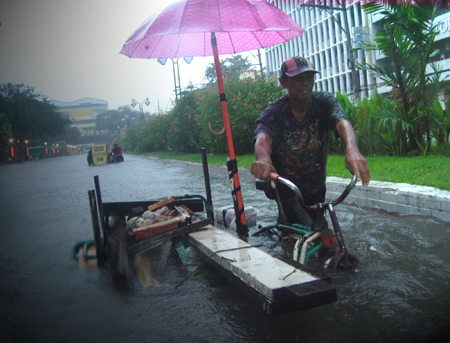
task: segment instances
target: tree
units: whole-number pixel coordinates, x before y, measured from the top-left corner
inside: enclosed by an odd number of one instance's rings
[[[75,145],[79,142],[81,135],[80,131],[75,127],[70,127],[70,125],[67,125],[66,132],[60,137],[58,137],[59,139],[64,141],[68,143],[68,144]]]
[[[237,54],[220,61],[221,69],[224,80],[230,80],[240,76],[240,74],[244,72],[249,71],[252,65],[248,58],[248,57],[243,58],[240,54]],[[205,78],[209,83],[213,83],[217,82],[217,78],[216,71],[214,63],[210,63],[205,70]]]
[[[4,125],[8,122],[10,124],[13,138],[20,141],[29,140],[31,144],[41,144],[45,141],[52,140],[64,134],[67,126],[71,121],[67,118],[63,118],[61,114],[56,111],[56,107],[49,102],[39,93],[35,93],[35,88],[21,84],[4,83],[0,85],[0,112],[6,116],[7,121],[0,121],[0,125]]]
[[[12,133],[12,129],[8,119],[3,113],[0,113],[0,148],[2,152],[8,145],[8,138],[12,138],[13,134]]]
[[[98,114],[96,120],[96,130],[100,132],[105,131],[108,133],[112,133],[125,127],[125,126],[129,127],[133,126],[139,122],[140,115],[138,111],[134,111],[128,106],[121,106],[116,110],[109,110]]]
[[[392,99],[398,101],[401,111],[397,111],[398,115],[407,131],[407,139],[404,151],[410,152],[422,149],[430,140],[430,121],[428,108],[432,107],[435,100],[442,91],[443,84],[440,78],[440,70],[431,60],[441,52],[433,46],[437,32],[434,22],[436,7],[432,6],[418,6],[398,5],[384,6],[374,2],[364,4],[364,9],[367,13],[384,15],[384,26],[377,31],[373,42],[367,42],[360,48],[368,51],[379,50],[386,56],[385,63],[377,65],[363,64],[357,64],[358,68],[375,72],[391,90],[390,95]],[[427,66],[431,67],[432,73],[427,73]]]

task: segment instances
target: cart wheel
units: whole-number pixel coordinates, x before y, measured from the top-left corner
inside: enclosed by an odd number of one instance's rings
[[[343,270],[347,270],[352,269],[354,265],[358,263],[359,261],[355,256],[351,254],[346,251],[343,251],[334,259],[333,264],[334,270],[340,269]]]

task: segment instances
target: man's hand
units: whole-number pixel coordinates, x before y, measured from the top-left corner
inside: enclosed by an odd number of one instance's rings
[[[260,179],[265,180],[269,179],[270,173],[277,173],[274,167],[271,163],[260,161],[254,161],[252,164],[250,171],[256,178]]]
[[[257,161],[253,162],[250,171],[256,178],[264,180],[268,180],[271,172],[277,173],[272,163],[271,159],[271,155],[272,147],[271,149],[272,142],[271,138],[265,133],[261,133],[257,135],[254,148]]]
[[[370,179],[370,173],[368,165],[366,160],[361,154],[358,149],[347,149],[345,160],[345,166],[352,174],[356,176],[358,181],[362,181],[363,186],[368,186]]]
[[[357,144],[356,134],[351,124],[348,120],[342,120],[337,124],[336,129],[338,132],[340,137],[346,148],[345,165],[348,170],[354,175],[356,176],[358,181],[362,181],[363,185],[366,186],[369,184],[370,178],[370,173],[368,165],[366,159],[362,155],[359,150]]]

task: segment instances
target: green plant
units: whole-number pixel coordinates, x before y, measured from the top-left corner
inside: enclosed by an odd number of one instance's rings
[[[429,115],[433,118],[433,122],[431,126],[431,132],[437,143],[437,148],[447,148],[450,146],[449,142],[450,128],[450,117],[446,111],[443,108],[441,104],[438,100],[435,100],[432,113]],[[450,99],[447,99],[444,104],[447,109],[450,105]]]
[[[378,77],[382,79],[386,85],[391,87],[390,98],[403,108],[396,111],[397,117],[401,122],[394,123],[402,126],[406,131],[407,139],[402,141],[404,145],[400,150],[404,153],[414,153],[428,146],[424,141],[431,142],[430,128],[431,122],[428,111],[423,111],[424,108],[432,107],[435,99],[441,94],[443,85],[441,81],[441,72],[431,60],[439,53],[434,44],[437,31],[434,23],[435,13],[435,7],[431,6],[385,5],[375,2],[369,2],[363,6],[367,13],[383,15],[383,27],[377,31],[373,42],[367,42],[355,50],[364,50],[368,52],[376,50],[380,50],[385,56],[384,62],[373,65],[367,63],[357,64],[358,68],[376,73]],[[388,144],[394,144],[394,136],[386,135]],[[431,74],[426,70],[429,66],[432,70]]]

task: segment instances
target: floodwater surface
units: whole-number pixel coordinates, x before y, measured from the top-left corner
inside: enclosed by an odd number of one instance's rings
[[[172,286],[185,278],[189,271],[169,264],[161,286],[144,289],[137,284],[129,287],[113,283],[107,272],[96,268],[82,269],[69,256],[74,243],[92,239],[92,232],[87,191],[94,188],[94,176],[99,175],[103,201],[133,201],[165,198],[173,195],[206,194],[201,166],[128,155],[122,164],[88,167],[85,154],[24,163],[0,166],[0,219],[0,342],[245,342],[422,342],[450,338],[450,224],[429,217],[407,216],[392,216],[384,212],[344,205],[336,208],[348,250],[359,258],[360,264],[353,270],[330,273],[338,295],[337,302],[315,309],[273,317],[266,314],[226,279],[190,277],[178,289]],[[257,190],[247,172],[240,171],[244,206],[258,209],[258,223],[265,225],[275,221],[277,212],[274,203]],[[224,168],[209,168],[214,208],[231,205],[230,187]],[[269,244],[268,238],[260,237],[258,241]]]

